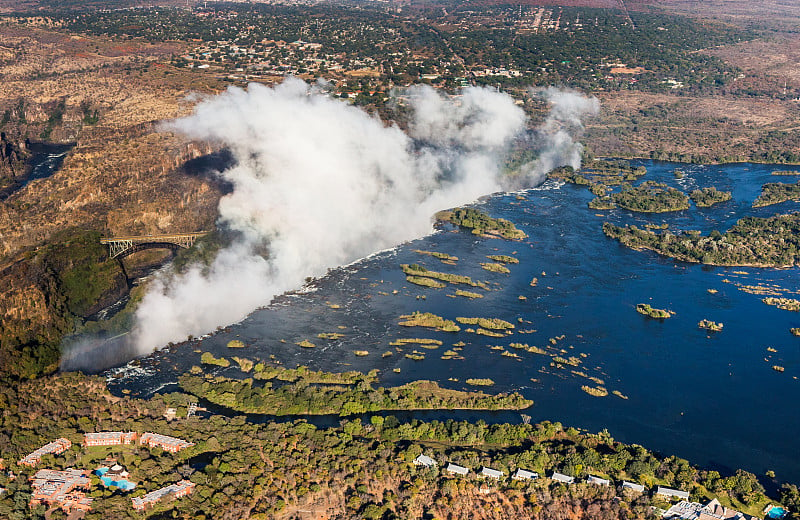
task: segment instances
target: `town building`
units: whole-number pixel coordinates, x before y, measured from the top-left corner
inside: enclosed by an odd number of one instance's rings
[[[452,463],[448,463],[448,467],[447,465],[446,469],[448,472],[464,476],[468,474],[469,470],[465,467],[460,466]]]
[[[487,477],[496,479],[500,479],[504,476],[504,472],[485,467],[483,467],[480,475],[483,477]]]
[[[667,519],[700,520],[749,520],[757,518],[723,506],[716,498],[703,505],[696,502],[681,501],[671,507],[664,513],[663,518]]]
[[[50,507],[59,507],[68,514],[74,510],[89,511],[93,500],[79,490],[88,490],[90,483],[87,471],[70,468],[64,471],[60,471],[48,469],[41,469],[31,478],[32,493],[29,506],[33,508],[43,503]]]
[[[512,479],[517,480],[531,480],[538,479],[539,475],[538,473],[522,469],[517,469],[515,473],[512,475]]]
[[[658,486],[655,494],[670,498],[679,498],[688,501],[689,497],[689,493],[685,491],[677,490],[660,486]]]
[[[178,482],[151,492],[141,497],[135,497],[131,499],[134,509],[138,511],[142,511],[167,497],[175,499],[185,496],[192,493],[195,484],[187,480],[182,480]]]
[[[151,447],[160,447],[164,450],[173,453],[175,453],[183,449],[194,445],[194,443],[170,436],[148,432],[141,435],[139,443]]]
[[[644,492],[645,489],[643,485],[627,481],[623,481],[622,486],[623,489],[641,493]]]
[[[66,438],[60,438],[41,447],[28,455],[19,461],[17,465],[21,465],[34,467],[41,461],[41,457],[47,454],[57,455],[65,451],[71,447],[72,443]]]
[[[552,479],[563,483],[570,484],[574,483],[574,477],[563,474],[554,471],[551,477]]]
[[[590,475],[587,479],[587,483],[597,485],[608,486],[610,485],[610,481],[608,479],[604,479],[599,477]]]
[[[84,438],[83,445],[86,446],[110,446],[128,444],[135,442],[137,436],[136,432],[106,432],[86,433]]]
[[[422,454],[415,458],[413,462],[417,466],[421,465],[427,467],[433,467],[437,465],[436,461],[430,457]]]

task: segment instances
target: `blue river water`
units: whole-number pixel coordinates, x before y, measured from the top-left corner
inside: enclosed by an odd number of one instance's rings
[[[289,367],[301,364],[330,371],[379,369],[384,386],[420,379],[433,379],[450,388],[467,389],[466,378],[490,378],[496,382],[488,391],[518,391],[536,402],[526,413],[535,421],[550,420],[592,431],[607,429],[616,439],[689,459],[692,463],[725,471],[743,468],[762,476],[768,470],[776,471],[776,480],[800,482],[800,461],[794,456],[800,417],[796,410],[800,391],[800,337],[793,337],[788,329],[800,326],[800,314],[764,304],[761,295],[740,290],[744,285],[767,287],[784,297],[798,298],[798,269],[723,268],[691,264],[625,248],[602,234],[602,222],[639,225],[668,223],[670,230],[725,231],[742,216],[766,216],[800,210],[795,201],[756,209],[751,206],[765,182],[794,182],[797,178],[770,175],[781,166],[746,164],[705,166],[635,160],[649,170],[643,180],[658,180],[685,191],[710,186],[733,192],[733,200],[707,208],[657,214],[634,213],[624,210],[593,211],[586,204],[593,197],[585,187],[547,182],[539,188],[489,197],[478,205],[492,216],[510,219],[530,237],[517,242],[478,237],[450,228],[333,271],[301,292],[289,294],[224,331],[156,353],[133,364],[107,372],[112,390],[146,396],[175,382],[177,375],[199,362],[200,352],[278,361]],[[498,339],[468,332],[447,333],[397,326],[401,315],[415,311],[432,312],[444,317],[498,317],[516,324],[515,333]],[[481,299],[454,297],[456,285],[437,290],[408,284],[398,265],[416,262],[433,270],[463,274],[488,283],[490,290],[460,287],[485,294]],[[519,412],[428,412],[412,414],[420,418],[464,418],[520,422]],[[388,343],[398,338],[434,338],[445,343],[436,350],[424,350],[425,360],[416,361],[403,357],[415,347],[394,348]],[[509,274],[488,272],[479,265],[494,253],[518,257]],[[638,302],[673,311],[676,315],[663,321],[646,318],[635,311]],[[448,265],[414,250],[438,251],[458,256],[457,266]],[[710,333],[697,327],[702,318],[725,324],[721,333]],[[613,394],[595,398],[581,388],[602,384]],[[461,359],[441,360],[442,353],[462,341]],[[537,346],[547,353],[539,354],[509,347],[514,342]],[[342,339],[320,340],[317,333],[342,332]],[[233,377],[244,376],[234,365],[218,372]],[[246,349],[228,349],[230,339],[244,340]],[[576,366],[557,364],[553,357],[572,358]],[[312,350],[295,345],[305,338],[318,346]],[[680,180],[674,176],[675,167],[685,172]],[[368,356],[356,356],[353,350],[368,350]]]

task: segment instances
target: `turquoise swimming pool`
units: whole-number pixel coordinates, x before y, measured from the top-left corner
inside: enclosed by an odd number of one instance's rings
[[[129,491],[133,490],[136,486],[136,484],[127,480],[123,479],[119,480],[114,480],[110,477],[104,477],[105,473],[107,472],[109,468],[98,468],[95,472],[106,487],[114,486],[124,491]]]
[[[767,513],[767,518],[777,519],[781,519],[785,517],[787,513],[785,509],[779,506],[773,506]]]

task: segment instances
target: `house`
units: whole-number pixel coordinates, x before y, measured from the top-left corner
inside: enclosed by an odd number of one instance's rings
[[[608,479],[604,479],[599,477],[590,475],[587,479],[586,482],[589,484],[608,486],[610,485],[610,481]]]
[[[170,497],[176,499],[192,493],[195,484],[187,480],[182,480],[174,484],[153,491],[141,497],[135,497],[131,499],[134,509],[138,511],[144,510],[149,506],[153,505],[166,497]]]
[[[160,447],[164,450],[173,453],[175,453],[183,449],[194,445],[195,444],[178,438],[160,434],[146,432],[140,438],[140,444],[149,446],[150,447]]]
[[[634,483],[627,481],[623,481],[622,486],[623,489],[641,493],[644,492],[644,486],[640,484]]]
[[[93,500],[79,490],[88,490],[90,483],[87,471],[70,468],[64,471],[45,469],[39,470],[31,479],[32,492],[29,507],[33,508],[43,503],[50,507],[59,507],[68,514],[74,509],[82,511],[89,511]]]
[[[685,491],[677,490],[660,486],[659,485],[655,494],[671,498],[678,498],[688,501],[689,497],[689,493]]]
[[[65,438],[60,438],[41,447],[25,457],[18,462],[19,465],[24,465],[34,467],[41,461],[41,457],[47,454],[57,455],[65,451],[71,447],[71,442]]]
[[[574,477],[573,477],[563,474],[554,471],[551,477],[552,479],[563,483],[569,484],[573,484],[574,482]]]
[[[136,439],[136,432],[120,432],[106,432],[86,433],[83,443],[84,446],[110,446],[126,444],[132,444]]]
[[[464,476],[468,474],[469,470],[466,468],[452,463],[448,463],[448,467],[447,465],[446,469],[448,472]]]
[[[517,469],[515,473],[512,475],[512,479],[517,480],[531,480],[538,479],[539,477],[538,473],[522,469]]]
[[[663,518],[668,519],[703,520],[750,520],[756,518],[723,506],[716,498],[703,505],[696,502],[690,502],[683,500],[672,506],[668,511],[664,513]]]
[[[427,467],[435,467],[437,464],[435,460],[428,456],[420,454],[417,458],[414,459],[413,464],[419,466],[419,465]]]
[[[505,474],[501,471],[495,470],[487,467],[483,467],[480,476],[498,479],[502,478]]]

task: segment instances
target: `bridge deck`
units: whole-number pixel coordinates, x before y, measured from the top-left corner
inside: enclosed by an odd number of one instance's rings
[[[160,235],[122,236],[106,238],[101,238],[100,243],[109,246],[111,258],[114,258],[127,255],[140,250],[150,248],[168,248],[173,249],[177,247],[188,249],[192,246],[196,239],[210,233],[206,231],[201,232],[164,234]]]

